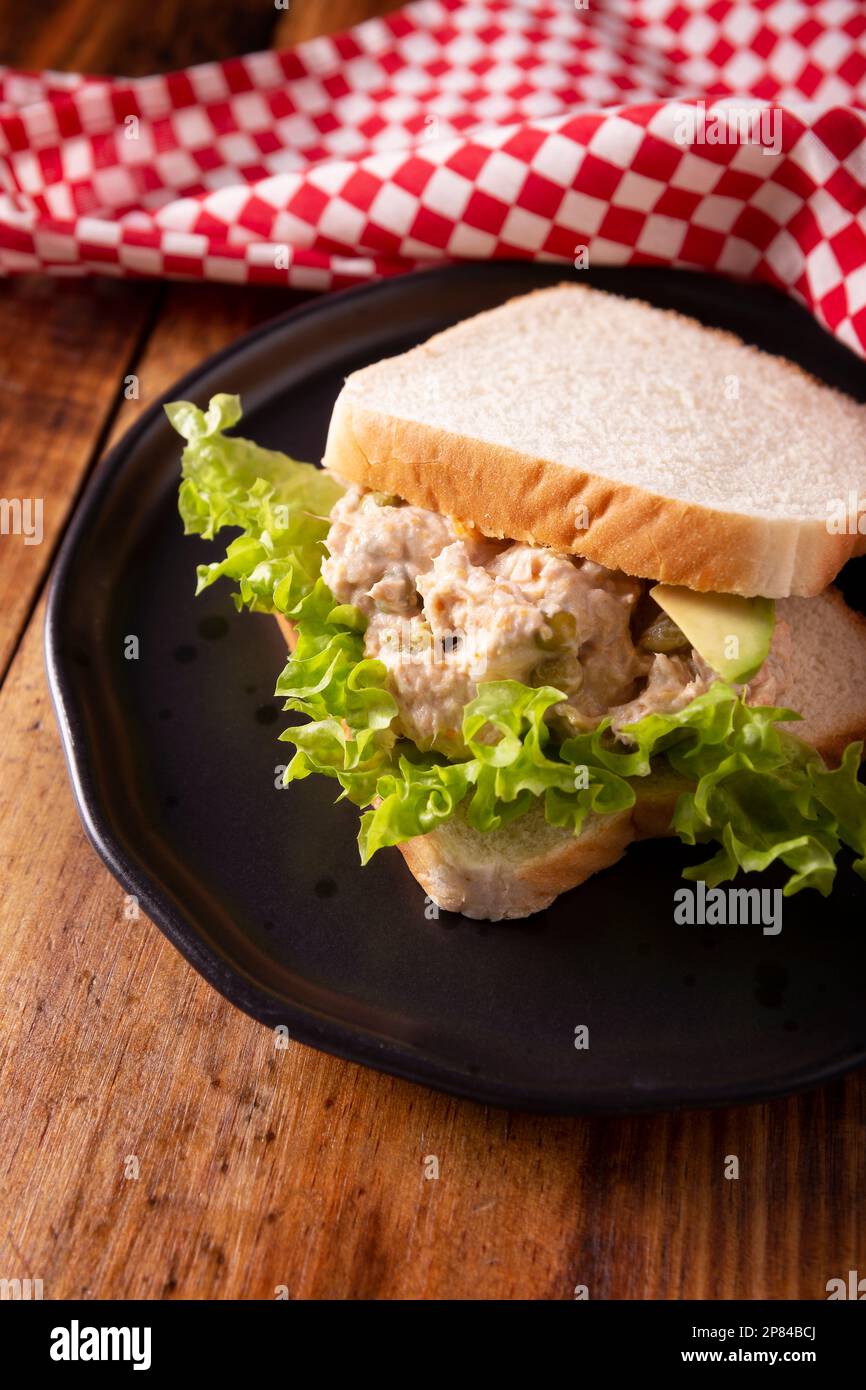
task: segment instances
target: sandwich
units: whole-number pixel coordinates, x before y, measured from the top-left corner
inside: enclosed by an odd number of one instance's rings
[[[360,859],[396,846],[430,899],[444,909],[493,920],[527,916],[619,859],[635,839],[673,834],[708,853],[684,875],[713,885],[778,864],[788,870],[784,892],[831,892],[840,853],[866,878],[866,790],[858,778],[866,723],[866,623],[830,585],[866,539],[866,408],[780,359],[678,314],[585,287],[563,285],[524,296],[449,328],[418,347],[352,373],[336,400],[320,468],[229,433],[241,419],[239,398],[220,394],[205,409],[180,401],[165,409],[184,442],[179,504],[186,531],[212,539],[222,528],[239,528],[221,556],[198,570],[198,591],[224,577],[234,582],[237,606],[276,616],[286,637],[288,660],[275,686],[287,709],[307,717],[281,734],[293,750],[286,781],[325,775],[360,812]]]

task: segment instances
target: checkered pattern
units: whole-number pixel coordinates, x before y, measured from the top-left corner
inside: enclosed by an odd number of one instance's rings
[[[766,281],[789,290],[847,345],[866,352],[866,10],[861,0],[422,0],[338,36],[163,76],[124,81],[0,70],[0,272],[190,277],[325,290],[451,258],[521,257],[582,264],[673,264]]]

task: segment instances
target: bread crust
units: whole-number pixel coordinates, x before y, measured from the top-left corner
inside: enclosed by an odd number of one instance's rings
[[[729,513],[658,494],[527,454],[372,410],[355,401],[347,385],[334,407],[323,463],[343,479],[368,488],[395,494],[414,504],[455,517],[491,537],[513,539],[583,556],[629,575],[709,591],[768,597],[815,596],[826,588],[863,539],[859,536],[831,534],[823,522]]]
[[[285,640],[289,651],[293,653],[297,645],[297,633],[294,624],[284,615],[280,613],[275,613],[274,616],[281,633]]]
[[[514,539],[580,555],[635,576],[693,588],[770,597],[813,596],[824,590],[850,556],[866,551],[864,536],[832,533],[822,516],[796,518],[727,510],[677,498],[539,456],[401,416],[391,402],[386,409],[371,406],[370,395],[385,363],[365,367],[349,377],[334,406],[323,462],[342,478],[459,519],[492,537]],[[635,339],[645,335],[648,310],[655,321],[683,325],[683,342],[705,344],[710,360],[714,344],[722,354],[738,347],[746,361],[772,363],[794,415],[799,401],[817,402],[837,433],[850,430],[850,439],[838,438],[838,450],[850,450],[852,478],[863,478],[861,459],[866,443],[866,409],[793,363],[745,344],[733,333],[699,324],[685,314],[569,283],[534,291],[445,330],[412,351],[414,373],[455,359],[466,337],[507,308],[524,305],[537,319],[547,297],[569,292],[578,307],[603,301],[633,305]]]
[[[562,842],[539,857],[520,862],[516,860],[506,873],[500,865],[479,867],[462,863],[452,852],[446,826],[397,846],[413,875],[438,907],[476,919],[501,920],[525,917],[550,905],[555,898],[618,861],[634,838],[631,810],[600,818],[593,817],[578,837],[564,830]]]

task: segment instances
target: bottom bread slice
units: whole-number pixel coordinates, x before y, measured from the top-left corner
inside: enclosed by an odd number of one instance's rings
[[[482,833],[472,828],[461,813],[435,830],[398,846],[409,868],[431,899],[441,908],[475,918],[498,920],[525,917],[550,905],[556,897],[616,862],[635,839],[667,835],[677,798],[685,784],[672,775],[648,778],[634,808],[604,816],[590,815],[579,835],[546,823],[541,802],[518,820],[499,830]]]

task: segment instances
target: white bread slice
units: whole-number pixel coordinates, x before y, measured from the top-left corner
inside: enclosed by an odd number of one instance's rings
[[[579,836],[546,823],[541,802],[519,820],[497,831],[483,833],[471,828],[461,814],[433,831],[398,846],[411,872],[438,907],[474,918],[497,920],[525,917],[550,905],[556,897],[618,861],[633,840],[668,835],[673,809],[684,784],[672,774],[649,777],[634,808],[606,816],[589,816]]]
[[[450,515],[487,533],[577,553],[629,574],[705,590],[777,597],[820,594],[864,539],[827,530],[831,499],[866,498],[866,408],[814,379],[794,365],[676,313],[581,286],[564,285],[529,294],[457,325],[410,351],[350,374],[334,407],[323,463],[341,477]]]
[[[426,893],[440,908],[480,919],[499,920],[525,917],[549,905],[557,896],[617,861],[634,838],[631,810],[604,817],[589,816],[579,837],[547,823],[540,805],[501,830],[482,833],[470,827],[460,813],[438,829],[398,846],[409,868]]]
[[[848,607],[840,591],[831,587],[817,599],[791,598],[777,604],[777,614],[790,625],[792,644],[792,666],[789,684],[778,700],[804,717],[785,726],[794,734],[814,746],[829,763],[836,765],[849,742],[866,737],[866,617]]]

